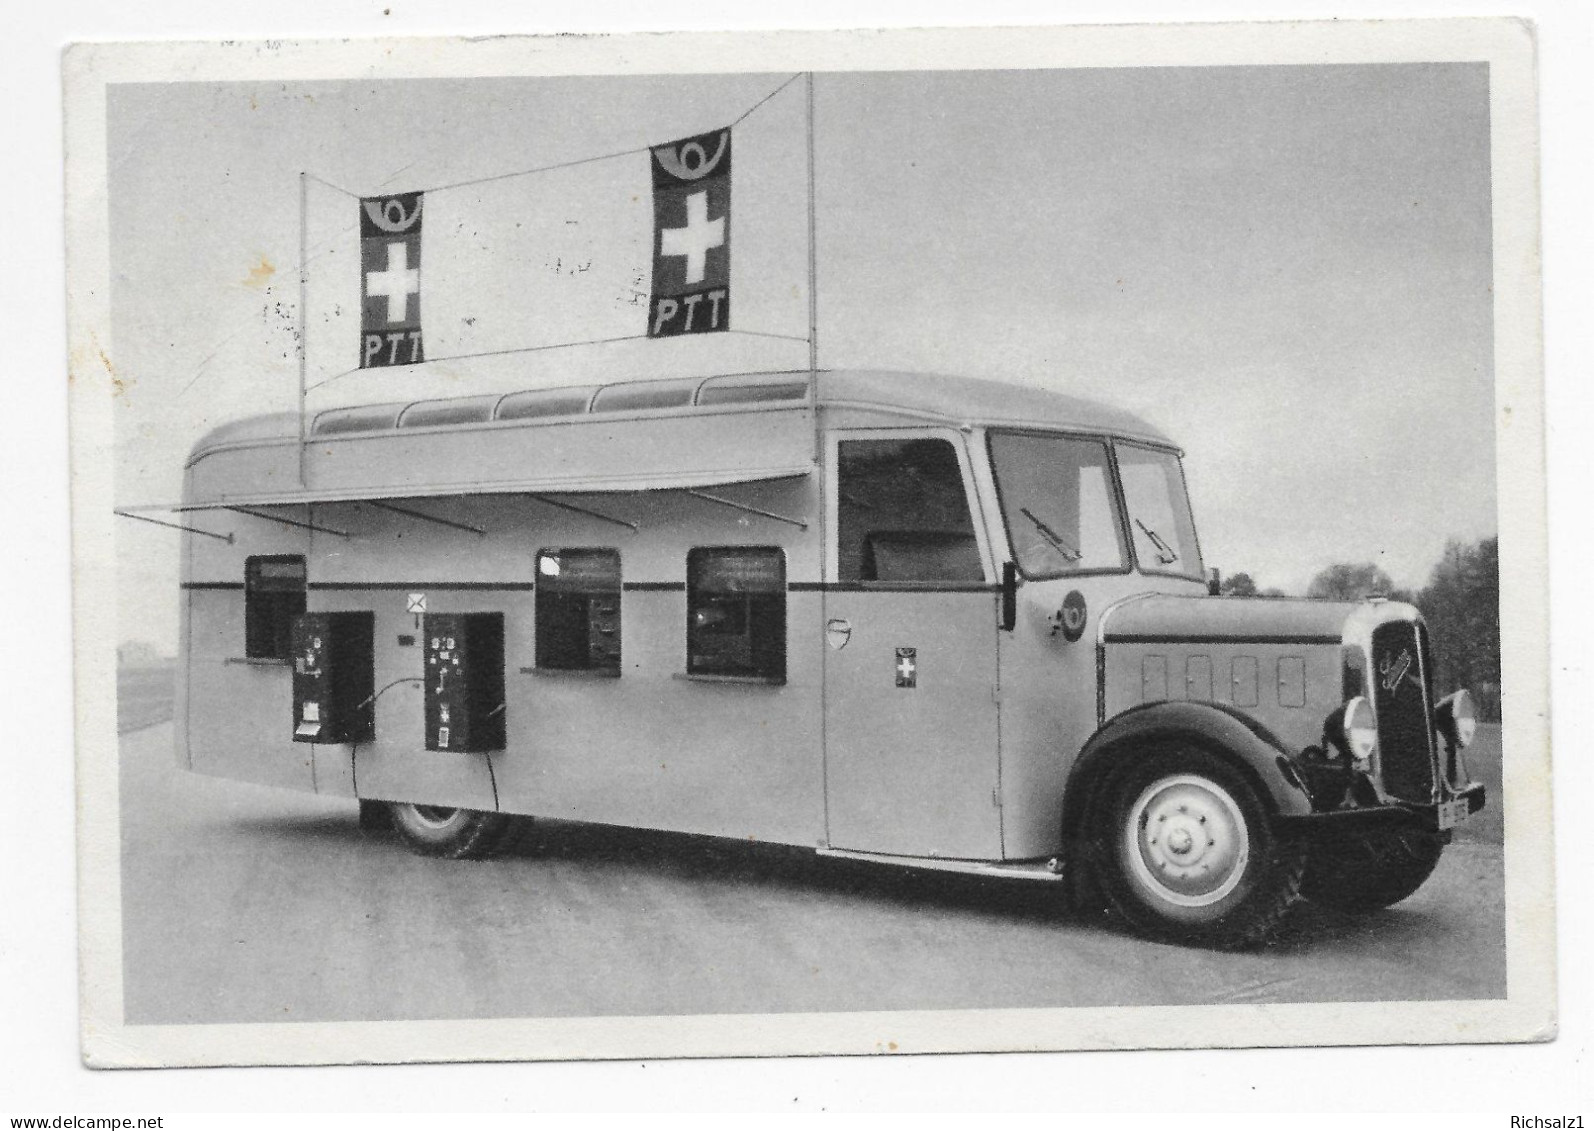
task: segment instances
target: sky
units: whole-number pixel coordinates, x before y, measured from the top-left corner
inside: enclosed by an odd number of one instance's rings
[[[819,74],[814,83],[819,364],[957,373],[1048,387],[1113,403],[1147,417],[1181,443],[1206,562],[1297,594],[1331,561],[1376,561],[1400,586],[1421,586],[1448,539],[1488,537],[1496,528],[1487,67],[1474,64]],[[358,350],[356,193],[413,191],[609,153],[628,154],[554,172],[428,193],[422,315],[431,356],[641,334],[651,219],[645,146],[735,125],[731,279],[736,329],[803,337],[808,320],[804,85],[783,74],[744,75],[114,86],[108,104],[113,363],[117,377],[116,494],[120,506],[176,501],[185,452],[209,427],[240,415],[295,407],[301,170],[315,175],[305,196],[309,283],[304,314],[311,411],[352,403],[717,371],[806,366],[806,343],[742,334],[598,345],[349,374]],[[121,636],[175,650],[177,535],[126,521],[118,529]]]

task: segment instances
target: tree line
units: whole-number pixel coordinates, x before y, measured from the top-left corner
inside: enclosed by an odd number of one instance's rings
[[[1357,600],[1378,594],[1415,605],[1422,613],[1430,629],[1434,667],[1434,688],[1439,697],[1464,686],[1474,694],[1481,719],[1499,721],[1501,675],[1500,652],[1498,538],[1492,537],[1470,544],[1452,538],[1423,588],[1413,591],[1396,587],[1386,573],[1374,563],[1336,563],[1321,570],[1308,585],[1306,597],[1333,600]],[[1238,572],[1223,580],[1221,590],[1227,596],[1286,597],[1281,589],[1259,587],[1250,573]]]

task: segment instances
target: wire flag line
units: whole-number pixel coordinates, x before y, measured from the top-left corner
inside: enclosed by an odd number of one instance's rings
[[[432,193],[453,189],[574,167],[586,164],[646,153],[650,147],[644,146],[607,154],[579,159],[481,178],[460,181],[413,191]]]
[[[469,179],[411,190],[432,193],[565,169],[587,164],[648,153],[652,146],[641,146],[624,150],[479,178]],[[804,76],[802,72],[790,77],[731,122],[732,127],[738,125],[787,88]],[[313,174],[306,173],[310,178],[327,187],[356,199],[362,199],[362,195]]]
[[[417,364],[422,365],[479,358],[537,352],[646,339],[647,334],[633,334],[613,337],[542,345],[427,358]],[[308,386],[310,392],[343,378],[365,370],[360,367],[353,367]]]
[[[307,171],[302,175],[324,186],[356,199],[362,198],[359,194],[341,186],[333,183],[313,173]]]
[[[804,71],[793,75],[757,103],[756,103],[731,123],[732,127],[739,124],[772,99],[791,85],[804,77]]]
[[[426,358],[416,366],[491,357],[503,356],[635,341],[650,340],[645,333],[549,344]],[[805,344],[809,340],[803,336],[769,332],[727,328],[726,333],[782,340]],[[362,367],[353,367],[307,386],[306,392],[312,392],[343,378],[365,371]]]
[[[784,340],[799,343],[806,343],[810,340],[806,336],[755,330],[742,330],[727,326],[726,333],[748,336]]]

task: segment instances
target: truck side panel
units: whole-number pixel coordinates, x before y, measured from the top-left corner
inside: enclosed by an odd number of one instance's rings
[[[484,531],[481,535],[354,502],[277,509],[276,513],[325,528],[315,533],[218,510],[214,526],[236,534],[236,544],[195,542],[186,593],[191,612],[185,668],[190,683],[188,747],[194,770],[245,781],[330,793],[807,844],[823,838],[820,592],[802,585],[818,580],[820,556],[817,487],[810,478],[714,488],[713,494],[808,523],[807,529],[676,492],[584,496],[564,501],[638,524],[637,530],[524,497],[485,496],[407,501],[410,508]],[[370,610],[375,614],[376,741],[356,748],[292,742],[290,667],[282,663],[244,662],[244,562],[252,554],[297,554],[307,557],[307,611]],[[779,684],[686,680],[686,554],[694,546],[776,546],[785,551],[787,584],[786,682]],[[408,609],[411,593],[424,595],[428,612],[500,612],[505,616],[506,749],[489,755],[425,751],[419,618]],[[621,677],[593,679],[589,673],[536,671],[535,564],[539,549],[613,547],[622,557]]]
[[[819,592],[788,593],[787,682],[783,685],[685,681],[686,594],[682,590],[625,592],[622,607],[624,670],[620,679],[588,679],[566,674],[536,675],[522,671],[533,651],[529,618],[518,618],[510,635],[510,754],[497,763],[501,804],[510,811],[795,844],[815,844],[822,835],[819,711]]]
[[[820,593],[800,589],[786,593],[786,681],[782,685],[685,679],[687,667],[687,553],[693,546],[777,546],[785,551],[787,584],[817,580],[820,560],[817,485],[806,479],[719,488],[711,493],[809,523],[806,529],[676,493],[658,493],[623,503],[586,497],[592,507],[641,522],[636,534],[576,514],[542,520],[524,532],[517,554],[529,570],[538,549],[553,547],[617,547],[621,555],[621,675],[618,679],[536,669],[534,594],[525,594],[525,613],[506,619],[509,755],[495,761],[500,802],[506,810],[575,819],[811,845],[823,836],[820,674]]]
[[[244,569],[249,555],[304,553],[308,543],[304,532],[261,519],[219,511],[205,526],[234,533],[234,544],[190,535],[184,595],[188,611],[182,679],[187,683],[184,732],[189,764],[197,772],[266,785],[306,790],[315,788],[310,746],[291,743],[291,670],[286,663],[251,660],[245,655]]]

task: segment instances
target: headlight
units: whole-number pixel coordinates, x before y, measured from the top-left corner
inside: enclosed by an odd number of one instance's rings
[[[1363,696],[1356,696],[1346,702],[1342,709],[1330,717],[1328,737],[1355,763],[1356,768],[1365,772],[1370,769],[1372,756],[1377,746],[1376,719],[1371,705]]]
[[[1463,689],[1455,692],[1435,705],[1434,711],[1435,725],[1451,744],[1458,749],[1467,747],[1475,736],[1477,724],[1476,710],[1473,698],[1467,690]]]

